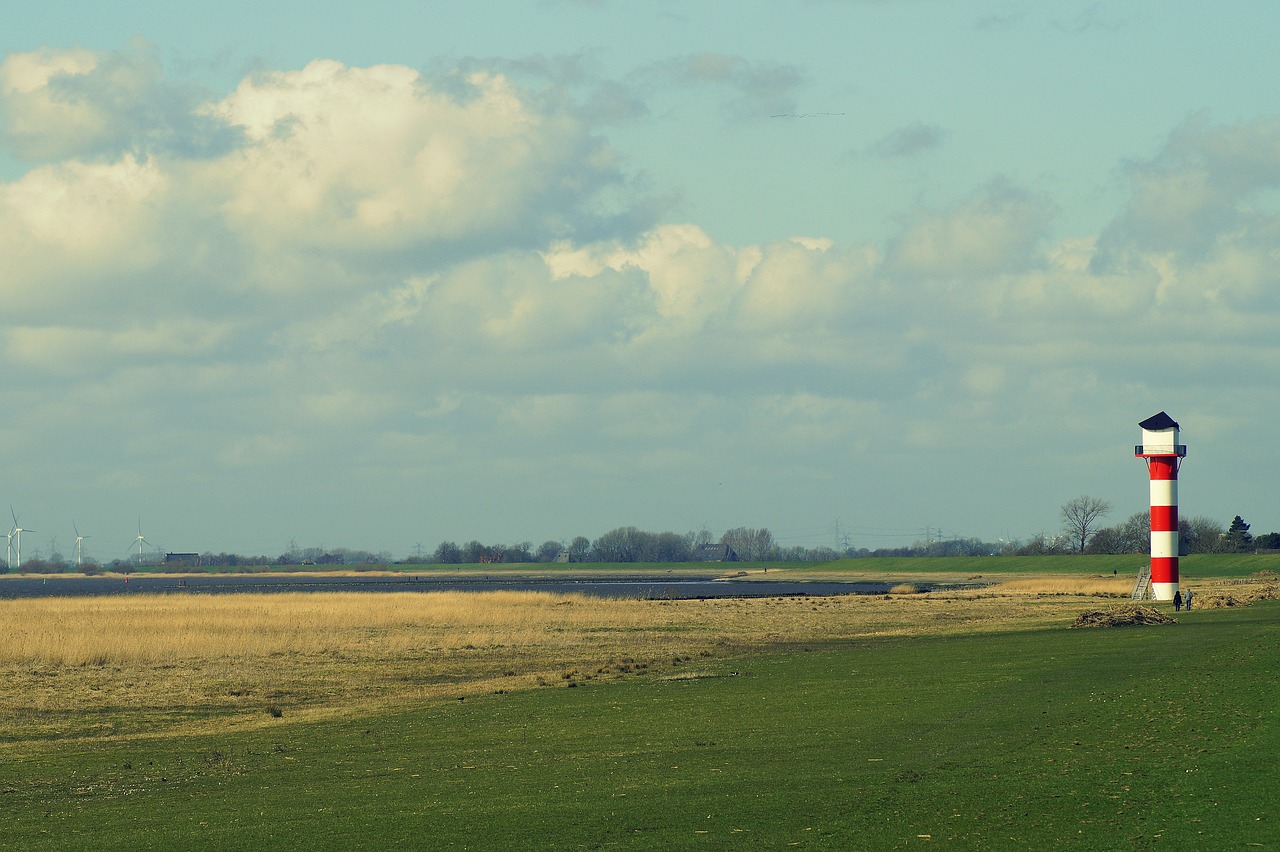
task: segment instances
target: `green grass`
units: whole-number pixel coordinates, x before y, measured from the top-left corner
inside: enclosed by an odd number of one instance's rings
[[[8,848],[494,848],[901,848],[936,842],[951,848],[1274,848],[1280,844],[1275,768],[1280,739],[1276,708],[1280,693],[1280,602],[1232,610],[1192,612],[1174,626],[1104,630],[1052,630],[943,639],[862,640],[736,659],[683,663],[679,679],[643,679],[431,703],[408,712],[319,723],[290,723],[288,716],[253,732],[101,743],[67,743],[44,753],[0,759],[1,846]]]
[[[1126,554],[1122,555],[1082,555],[963,557],[874,557],[858,559],[844,559],[810,566],[803,563],[779,563],[776,567],[784,571],[788,569],[831,575],[854,572],[870,576],[900,576],[980,575],[988,579],[1009,575],[1064,576],[1087,576],[1111,574],[1113,570],[1133,574],[1150,560],[1147,554]],[[1191,554],[1179,560],[1180,577],[1187,579],[1215,579],[1247,576],[1262,569],[1280,572],[1280,554]]]
[[[787,573],[818,577],[856,574],[867,577],[915,576],[919,577],[982,576],[989,579],[1012,575],[1071,576],[1136,573],[1150,558],[1145,554],[1115,555],[987,556],[965,557],[872,557],[817,563],[798,562],[682,563],[530,563],[482,565],[472,564],[427,564],[292,566],[242,566],[199,569],[198,573],[260,573],[266,571],[383,571],[422,576],[475,575],[479,576],[526,575],[579,575],[622,576],[671,574],[675,576],[729,575],[743,570],[754,574],[765,569],[785,580]],[[1191,554],[1180,559],[1180,574],[1187,579],[1213,579],[1245,576],[1260,570],[1280,571],[1280,554]],[[167,572],[163,566],[145,566],[135,570],[142,574]]]

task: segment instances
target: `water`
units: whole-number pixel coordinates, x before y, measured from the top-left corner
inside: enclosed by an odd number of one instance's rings
[[[642,576],[617,578],[603,578],[587,576],[548,578],[505,575],[490,577],[444,578],[425,576],[376,576],[322,575],[312,576],[231,574],[227,575],[196,575],[177,578],[132,575],[126,580],[120,577],[0,577],[0,598],[25,598],[55,596],[86,596],[154,593],[197,594],[344,591],[373,592],[493,591],[497,590],[540,591],[562,594],[578,594],[617,599],[687,599],[794,596],[823,596],[888,593],[891,584],[878,582],[830,582],[718,580],[710,576],[678,579]]]

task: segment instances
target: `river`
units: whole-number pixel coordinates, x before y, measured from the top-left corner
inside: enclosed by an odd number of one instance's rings
[[[824,582],[718,579],[711,576],[674,578],[658,576],[611,577],[587,576],[546,577],[503,575],[441,578],[425,575],[368,576],[352,575],[265,575],[241,574],[174,576],[161,577],[134,574],[127,577],[11,576],[0,578],[0,599],[60,596],[88,596],[134,594],[199,594],[313,592],[423,592],[456,591],[476,592],[500,590],[539,591],[561,594],[578,594],[617,599],[687,599],[795,596],[824,596],[887,593],[892,585],[881,582]]]

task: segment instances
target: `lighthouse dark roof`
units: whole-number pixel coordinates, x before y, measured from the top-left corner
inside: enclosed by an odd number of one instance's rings
[[[1179,424],[1175,421],[1165,412],[1162,411],[1157,414],[1142,421],[1138,425],[1143,429],[1149,431],[1156,431],[1168,429],[1175,429],[1179,428]]]

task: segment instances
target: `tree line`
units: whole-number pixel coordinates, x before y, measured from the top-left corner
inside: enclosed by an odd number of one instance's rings
[[[1065,547],[1069,551],[1082,553],[1119,554],[1147,552],[1150,546],[1151,515],[1149,511],[1136,512],[1115,526],[1101,526],[1101,519],[1110,513],[1112,505],[1104,500],[1083,495],[1066,502],[1061,509]],[[1227,526],[1216,520],[1203,516],[1180,518],[1178,524],[1179,554],[1253,552],[1260,550],[1280,549],[1280,533],[1272,532],[1255,537],[1250,533],[1251,525],[1237,514]]]
[[[781,546],[767,528],[740,527],[728,530],[716,541],[706,529],[684,533],[644,531],[634,526],[622,526],[609,531],[592,540],[582,535],[565,542],[550,540],[535,548],[527,541],[511,545],[503,544],[489,545],[473,540],[463,545],[447,540],[440,543],[432,554],[406,561],[442,564],[498,562],[507,563],[594,562],[611,563],[650,563],[704,561],[710,559],[737,561],[819,561],[837,558],[844,554],[828,547]]]
[[[871,549],[781,545],[767,528],[736,527],[715,538],[705,529],[683,533],[646,531],[633,526],[616,527],[593,540],[581,535],[568,541],[548,540],[535,548],[530,540],[511,544],[443,541],[432,551],[396,561],[387,551],[376,552],[341,548],[295,548],[278,556],[248,556],[231,553],[180,554],[184,559],[167,563],[164,554],[151,554],[144,558],[117,559],[103,565],[87,557],[78,567],[54,551],[49,559],[31,558],[18,569],[26,573],[56,573],[75,569],[92,574],[108,569],[125,573],[141,565],[164,565],[175,572],[199,570],[210,567],[303,570],[310,566],[377,566],[390,564],[579,563],[665,563],[705,561],[826,561],[843,558],[1145,553],[1150,548],[1150,512],[1137,512],[1112,527],[1101,524],[1112,508],[1108,502],[1085,495],[1068,501],[1061,509],[1062,529],[1054,534],[1043,533],[1024,540],[990,542],[975,538],[922,539],[904,547]],[[1249,524],[1237,514],[1228,525],[1202,515],[1179,520],[1179,550],[1181,554],[1249,552],[1280,548],[1280,531],[1253,536]]]

